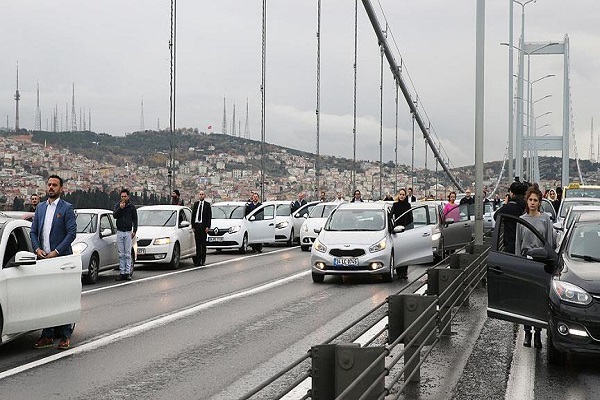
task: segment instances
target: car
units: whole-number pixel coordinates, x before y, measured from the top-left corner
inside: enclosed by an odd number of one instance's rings
[[[489,201],[491,202],[484,202],[483,218],[484,224],[484,231],[489,231],[493,229],[495,225],[494,214],[497,210],[494,210],[493,202]]]
[[[276,202],[265,202],[245,216],[246,202],[219,202],[212,205],[212,214],[211,227],[208,232],[207,239],[207,249],[214,249],[218,251],[225,250],[236,250],[241,254],[245,254],[249,245],[257,252],[262,251],[263,243],[275,243],[275,212]]]
[[[137,208],[138,221],[137,242],[137,262],[142,263],[156,263],[167,264],[170,269],[177,269],[182,259],[193,257],[196,253],[195,240],[193,229],[191,223],[192,212],[189,207],[176,205],[150,205]]]
[[[318,234],[315,230],[321,230],[330,213],[341,203],[337,202],[325,202],[316,204],[312,209],[302,225],[300,231],[300,245],[302,251],[309,251],[311,246]]]
[[[119,257],[116,238],[117,234],[116,223],[111,210],[101,209],[75,209],[77,228],[77,233],[76,238],[72,244],[72,249],[75,254],[81,255],[83,268],[82,275],[83,283],[88,284],[92,284],[97,281],[99,272],[111,270],[119,266]],[[137,246],[134,240],[131,252],[132,262],[132,268],[130,274],[130,278],[133,274],[135,261],[137,254]]]
[[[558,223],[554,223],[554,228],[557,234],[557,248],[561,244],[564,234],[572,225],[575,220],[583,213],[600,212],[600,204],[596,205],[588,205],[574,206],[570,208],[562,222]]]
[[[597,294],[600,293],[600,221],[598,212],[588,212],[580,215],[566,232],[563,240],[556,253],[552,247],[532,226],[522,219],[511,216],[502,215],[497,221],[487,261],[488,315],[490,317],[547,329],[547,355],[549,364],[562,363],[566,353],[600,356],[600,301]],[[536,235],[544,247],[529,250],[526,257],[504,252],[502,237],[506,221],[515,222]]]
[[[35,213],[34,212],[24,211],[1,211],[0,213],[5,216],[12,218],[19,218],[27,220],[31,222],[33,219]]]
[[[311,201],[301,207],[293,213],[293,219],[294,239],[295,243],[300,241],[300,232],[302,225],[312,209],[316,204],[320,203],[320,201]]]
[[[314,242],[311,249],[311,269],[313,282],[322,284],[326,275],[378,275],[386,282],[392,282],[396,277],[399,264],[396,257],[401,257],[398,245],[397,234],[402,231],[403,226],[392,227],[392,214],[390,205],[380,202],[362,203],[341,203],[329,216]]]
[[[554,222],[561,224],[568,212],[570,208],[576,205],[590,205],[588,206],[596,205],[600,205],[600,198],[584,197],[576,197],[575,196],[571,197],[562,199],[559,208],[556,218]]]
[[[293,226],[293,218],[291,210],[291,203],[288,201],[274,201],[275,207],[275,242],[284,242],[290,247],[293,243],[295,234]]]
[[[30,238],[31,223],[23,219],[7,218],[0,215],[0,255],[2,262],[0,273],[0,335],[2,342],[8,341],[17,334],[53,326],[73,324],[79,321],[81,316],[81,257],[76,254],[37,260]]]
[[[583,185],[577,182],[573,182],[563,188],[562,199],[573,197],[598,198],[600,198],[600,186],[594,185]]]

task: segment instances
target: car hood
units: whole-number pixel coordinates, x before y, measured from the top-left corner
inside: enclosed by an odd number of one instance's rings
[[[212,218],[211,221],[211,228],[215,228],[216,227],[220,229],[229,229],[230,227],[237,226],[242,226],[244,223],[245,219],[218,219]]]
[[[93,237],[94,233],[77,233],[76,236],[75,241],[74,239],[73,244],[81,242],[88,242],[91,237]]]
[[[173,235],[177,229],[174,227],[166,227],[144,226],[138,226],[138,229],[136,235],[138,239],[148,238],[165,237]]]
[[[309,218],[304,222],[309,230],[311,230],[315,228],[322,228],[327,219],[328,218]]]
[[[319,239],[323,244],[330,245],[348,245],[369,246],[382,239],[385,235],[385,231],[327,231],[323,230],[319,235]]]
[[[600,263],[596,262],[589,262],[570,259],[560,274],[560,280],[569,282],[576,285],[591,293],[600,293]]]

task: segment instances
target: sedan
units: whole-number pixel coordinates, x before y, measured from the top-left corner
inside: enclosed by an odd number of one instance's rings
[[[75,323],[81,319],[81,257],[77,255],[68,255],[59,257],[37,260],[30,238],[30,222],[25,220],[0,217],[0,255],[2,262],[0,273],[0,336],[3,341],[9,340],[16,334],[48,327]]]
[[[300,232],[302,225],[315,205],[319,203],[319,201],[313,201],[309,202],[301,207],[293,213],[293,221],[294,237],[294,241],[298,242],[300,239]]]
[[[291,210],[291,203],[287,201],[276,201],[274,202],[276,208],[275,213],[275,242],[285,242],[289,246],[293,245],[293,240],[295,235],[293,225],[293,218]]]
[[[113,269],[119,266],[119,257],[116,240],[116,223],[111,210],[95,209],[75,209],[77,228],[77,233],[76,238],[72,245],[73,253],[81,255],[83,268],[82,275],[83,282],[87,284],[92,284],[96,282],[98,277],[99,272]],[[132,267],[130,275],[133,275],[134,264],[136,257],[135,245],[131,253],[132,261]]]
[[[327,219],[331,213],[340,203],[338,202],[331,202],[329,203],[319,203],[315,205],[300,229],[300,243],[302,251],[309,251],[320,230],[321,230]]]
[[[137,261],[143,263],[167,263],[170,269],[178,269],[181,259],[193,257],[196,253],[195,240],[191,222],[192,211],[188,207],[173,205],[154,205],[150,206],[144,206],[137,209],[138,219],[137,244]]]
[[[396,270],[398,266],[395,256],[400,255],[396,246],[398,242],[396,236],[402,227],[391,228],[391,207],[384,203],[342,203],[331,213],[313,244],[311,252],[312,280],[316,283],[323,283],[325,275],[338,275],[351,274],[378,275],[386,282],[391,282],[396,276]]]
[[[565,353],[600,355],[600,301],[597,296],[600,291],[600,221],[597,213],[581,214],[566,233],[557,254],[550,245],[532,226],[522,219],[502,214],[497,221],[488,258],[487,284],[488,288],[488,316],[495,318],[547,329],[547,354],[549,363],[563,363]],[[525,257],[505,252],[502,238],[504,230],[510,228],[508,223],[515,224],[535,235],[543,247],[530,249]]]

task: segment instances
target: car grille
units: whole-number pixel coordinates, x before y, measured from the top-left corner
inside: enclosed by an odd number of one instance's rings
[[[334,248],[329,251],[329,254],[336,257],[357,257],[365,255],[365,253],[364,249],[338,249]]]
[[[218,228],[213,228],[209,229],[208,234],[208,236],[224,236],[229,230],[229,228],[220,228],[216,227]],[[216,229],[216,234],[215,232]]]
[[[218,247],[235,246],[239,246],[239,244],[237,242],[233,241],[223,241],[219,242],[206,242],[207,246],[212,247]]]
[[[152,239],[141,239],[137,241],[138,248],[139,247],[144,247],[150,245]]]

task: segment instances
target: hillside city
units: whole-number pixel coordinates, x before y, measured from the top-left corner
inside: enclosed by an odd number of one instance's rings
[[[0,201],[6,209],[16,196],[27,200],[32,193],[45,194],[45,178],[50,174],[57,174],[66,180],[65,192],[98,190],[108,192],[125,187],[134,193],[154,193],[168,198],[168,146],[154,142],[165,137],[157,132],[146,132],[140,136],[113,137],[86,132],[86,136],[59,137],[60,132],[39,134],[22,132],[0,135],[0,148],[3,154],[0,171],[0,180],[3,189]],[[213,201],[246,200],[253,191],[260,193],[260,173],[261,151],[260,142],[220,134],[185,131],[177,137],[179,144],[175,161],[174,189],[179,189],[186,204],[191,205],[200,189],[205,190],[207,198]],[[350,199],[352,192],[352,161],[329,156],[321,156],[319,188],[315,187],[315,155],[273,145],[268,145],[265,155],[265,200],[293,200],[302,192],[308,199],[317,199],[321,191],[325,191],[327,200],[333,200],[339,191],[346,199]],[[413,184],[411,185],[411,167],[401,164],[395,172],[392,161],[384,164],[380,191],[380,166],[377,161],[357,161],[356,186],[366,200],[377,200],[389,193],[393,195],[402,187],[414,187],[415,195],[422,198],[428,195],[445,200],[448,191],[455,190],[441,169],[437,171],[421,166],[415,168]],[[560,186],[559,166],[560,162],[557,158],[547,158],[539,163],[542,170],[542,187]],[[502,162],[486,163],[484,170],[484,183],[489,195],[496,185]],[[464,188],[474,186],[474,166],[455,169],[456,177]],[[597,168],[587,164],[588,179],[598,180]],[[498,190],[502,196],[508,184],[505,177]],[[135,139],[134,149],[119,142]],[[129,149],[129,153],[119,154],[123,147]],[[85,138],[79,145],[74,137]],[[101,141],[108,143],[100,147]]]

